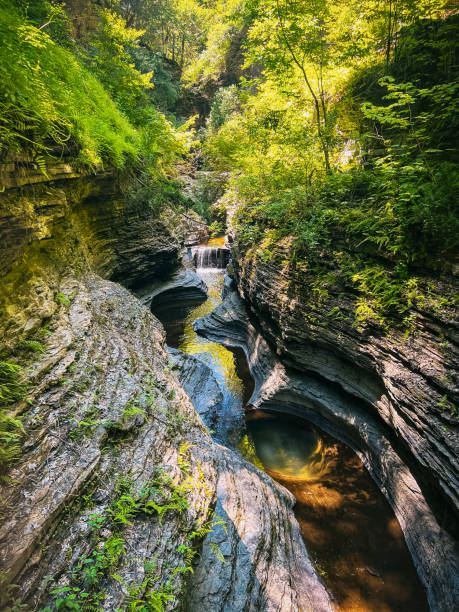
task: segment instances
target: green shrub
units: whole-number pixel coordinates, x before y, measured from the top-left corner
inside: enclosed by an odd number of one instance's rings
[[[208,119],[207,120],[207,128],[212,132],[216,131],[230,118],[239,111],[240,105],[238,91],[237,87],[234,85],[227,87],[223,87],[218,90],[213,99]]]

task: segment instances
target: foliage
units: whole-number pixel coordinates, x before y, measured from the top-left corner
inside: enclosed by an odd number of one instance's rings
[[[55,43],[44,30],[36,27],[7,2],[0,9],[0,36],[2,43],[0,47],[0,129],[1,153],[28,149],[36,156],[43,156],[50,144],[58,145],[64,150],[69,148],[71,140],[79,146],[79,158],[82,163],[94,165],[105,159],[119,168],[127,161],[135,159],[137,135],[96,78],[83,67],[71,52]]]
[[[334,4],[320,0],[303,0],[293,3],[283,0],[266,3],[255,0],[247,2],[252,25],[249,34],[249,42],[247,60],[261,62],[267,74],[285,82],[285,77],[295,73],[299,76],[306,95],[310,98],[310,108],[311,120],[315,122],[317,141],[322,151],[326,171],[330,170],[330,150],[332,146],[334,127],[334,118],[329,109],[330,95],[325,93],[326,81],[326,70],[333,66],[339,56],[342,61],[349,48],[342,43],[349,37],[349,30],[354,24],[347,17],[351,14],[342,3]]]
[[[60,305],[62,305],[67,308],[69,308],[71,303],[72,295],[68,296],[62,293],[57,293],[55,298],[56,302]]]
[[[241,31],[244,26],[244,19],[241,9],[244,3],[239,0],[217,0],[207,4],[196,13],[200,19],[201,33],[199,40],[200,44],[191,60],[186,63],[183,80],[188,85],[203,87],[210,81],[217,82],[226,68],[226,60],[232,41]]]
[[[22,345],[26,350],[31,352],[35,354],[41,354],[45,352],[45,348],[43,344],[39,341],[35,340],[27,340],[22,343]]]
[[[239,96],[236,86],[233,85],[228,87],[219,89],[213,98],[209,116],[207,120],[207,127],[210,133],[215,132],[239,110]]]
[[[397,160],[402,166],[411,158],[421,158],[425,162],[435,163],[442,159],[449,159],[451,155],[451,143],[448,137],[448,130],[458,128],[459,105],[457,101],[459,90],[459,78],[429,87],[416,87],[412,82],[396,83],[394,77],[387,76],[379,80],[379,85],[388,92],[383,98],[384,105],[376,105],[370,102],[365,102],[362,107],[364,117],[380,125],[383,131],[386,130],[388,137],[384,141],[390,160]]]
[[[164,112],[170,111],[174,108],[179,96],[179,83],[176,77],[167,66],[165,61],[161,54],[144,46],[130,48],[130,54],[137,70],[143,73],[147,72],[152,73],[152,79],[153,87],[149,92],[155,107]]]
[[[237,221],[238,238],[243,248],[256,247],[260,257],[273,257],[275,245],[291,237],[290,262],[315,271],[316,279],[311,278],[311,296],[323,296],[330,272],[324,262],[341,269],[339,281],[355,294],[355,321],[361,325],[370,320],[384,322],[387,316],[405,326],[406,311],[413,303],[434,305],[417,280],[416,267],[441,270],[457,252],[459,229],[456,204],[459,187],[456,144],[458,84],[454,67],[457,63],[457,16],[438,19],[439,2],[396,2],[399,22],[388,25],[388,11],[373,1],[364,9],[355,3],[323,3],[307,0],[292,4],[277,0],[267,4],[253,0],[247,4],[247,19],[251,22],[246,53],[247,63],[263,62],[264,76],[251,82],[242,79],[237,93],[239,109],[216,122],[216,129],[207,131],[203,149],[213,170],[230,175],[223,200],[229,206],[238,208]],[[380,40],[389,38],[389,55]]]
[[[20,444],[21,436],[24,431],[20,418],[12,415],[7,406],[23,399],[26,393],[27,388],[23,375],[23,368],[17,364],[7,361],[0,361],[0,477],[4,474],[11,462],[19,456],[21,449]]]
[[[92,35],[86,58],[86,62],[90,68],[92,73],[97,77],[111,97],[133,122],[138,124],[142,119],[142,114],[138,110],[148,105],[146,92],[152,85],[152,72],[141,73],[135,67],[129,52],[137,47],[139,38],[144,34],[143,30],[127,27],[124,19],[108,8],[99,12],[100,18],[96,32]]]
[[[133,26],[146,30],[142,40],[148,48],[156,51],[171,64],[181,69],[194,57],[201,46],[208,26],[207,22],[209,10],[207,3],[202,3],[196,0],[122,0],[117,4],[116,9],[126,20],[129,26]]]
[[[3,405],[9,405],[23,398],[26,391],[26,386],[23,379],[23,368],[17,364],[7,361],[0,361],[0,400]]]
[[[105,162],[119,168],[142,168],[142,182],[147,184],[153,179],[168,175],[177,157],[186,153],[190,138],[186,133],[188,124],[178,131],[154,108],[150,95],[152,72],[142,73],[136,69],[132,56],[142,31],[127,27],[122,17],[110,10],[100,11],[98,19],[98,26],[88,39],[86,48],[62,44],[55,30],[46,31],[45,24],[38,27],[34,21],[16,9],[12,2],[6,1],[0,9],[0,72],[0,155],[25,150],[29,152],[39,168],[46,174],[47,157],[57,152],[75,155],[75,146],[78,152],[77,163],[94,167]],[[57,18],[50,17],[50,22],[55,23]],[[60,8],[59,16],[65,15]],[[40,6],[49,6],[41,1]]]

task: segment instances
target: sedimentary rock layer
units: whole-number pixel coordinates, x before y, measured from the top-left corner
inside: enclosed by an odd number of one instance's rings
[[[203,280],[199,277],[193,269],[179,269],[166,280],[160,280],[139,289],[136,294],[143,304],[148,305],[155,314],[161,318],[163,312],[167,318],[168,312],[175,310],[179,310],[194,303],[197,304],[207,299],[207,287]]]
[[[255,468],[211,441],[190,401],[167,366],[161,325],[139,301],[118,285],[93,277],[78,280],[69,277],[59,289],[74,296],[69,307],[62,305],[53,318],[52,332],[42,359],[34,366],[35,385],[24,408],[24,425],[28,435],[21,458],[10,473],[11,483],[3,487],[4,517],[0,529],[1,567],[20,588],[20,598],[31,606],[52,602],[51,590],[58,586],[84,586],[82,561],[106,550],[110,536],[122,537],[125,552],[110,571],[101,572],[99,587],[105,594],[100,603],[101,609],[112,610],[127,605],[129,588],[139,588],[139,598],[152,589],[169,588],[174,599],[166,608],[175,608],[183,596],[187,550],[199,546],[199,534],[206,537],[204,551],[188,594],[190,609],[196,609],[197,602],[212,602],[218,610],[261,610],[286,610],[297,609],[332,610],[329,598],[310,562],[292,512],[292,496]],[[123,520],[116,517],[128,498],[136,500],[137,507]],[[170,505],[163,516],[141,501],[146,489],[150,491],[148,499],[159,506]],[[222,591],[214,593],[214,583],[206,581],[209,563]],[[149,562],[154,564],[154,580],[148,582]],[[226,564],[215,555],[219,545]],[[216,498],[218,518],[213,515]],[[55,581],[50,588],[49,576]]]
[[[288,362],[279,358],[249,318],[244,304],[235,289],[226,281],[224,301],[210,314],[194,323],[196,331],[215,341],[231,346],[240,346],[245,350],[255,383],[255,389],[250,402],[254,407],[266,410],[284,411],[304,418],[351,446],[359,455],[392,506],[401,526],[421,579],[425,585],[432,610],[439,612],[454,608],[459,593],[458,568],[455,541],[432,510],[411,468],[412,464],[394,432],[361,397],[354,396],[337,385],[311,372],[312,368],[301,372],[301,365],[295,361],[296,368],[291,367],[292,356]],[[369,387],[362,379],[362,386]]]
[[[368,410],[387,425],[414,461],[418,477],[433,503],[437,498],[439,514],[450,508],[452,516],[459,509],[459,435],[458,420],[453,408],[459,402],[457,365],[458,325],[451,312],[440,308],[413,308],[410,314],[411,332],[408,336],[394,325],[388,330],[373,321],[362,327],[355,323],[355,296],[332,285],[326,287],[326,297],[320,307],[313,308],[313,301],[301,271],[288,261],[288,253],[279,252],[267,262],[253,252],[244,254],[234,246],[234,268],[240,293],[256,320],[265,339],[274,346],[279,357],[302,372],[314,372],[364,402]],[[451,279],[444,278],[440,280],[431,278],[430,285],[439,297],[451,293]]]
[[[292,512],[290,495],[236,455],[212,442],[200,418],[169,365],[162,326],[147,308],[123,286],[101,278],[100,273],[122,281],[128,287],[175,269],[180,245],[151,221],[147,210],[135,215],[120,201],[113,200],[112,219],[108,203],[109,185],[87,184],[74,176],[70,184],[37,187],[33,193],[7,193],[2,200],[2,275],[0,279],[2,351],[0,358],[19,362],[26,386],[24,399],[8,407],[15,415],[21,415],[24,428],[20,454],[1,483],[0,562],[2,581],[0,606],[22,602],[29,609],[39,609],[67,597],[84,605],[106,610],[127,609],[134,601],[161,605],[167,610],[185,607],[186,601],[210,601],[223,611],[227,601],[242,602],[241,582],[233,579],[246,573],[251,580],[242,609],[256,611],[261,600],[265,610],[289,612],[293,601],[298,609],[323,611],[332,609],[330,598],[311,565]],[[195,592],[187,588],[193,554],[196,576],[201,576],[210,562],[221,586],[221,594],[211,592],[213,585],[201,580]],[[223,517],[213,516],[217,502]],[[307,567],[307,575],[293,569]],[[205,552],[199,557],[203,539]]]
[[[207,537],[204,542],[199,564],[190,581],[186,608],[188,612],[216,611],[231,612],[246,610],[255,611],[289,611],[330,612],[335,609],[322,584],[317,579],[317,571],[307,556],[299,527],[292,510],[294,499],[289,492],[266,475],[231,451],[222,447],[219,455],[218,470],[216,517],[221,517],[225,522],[217,525],[212,535]],[[214,545],[218,545],[225,563],[216,563]]]

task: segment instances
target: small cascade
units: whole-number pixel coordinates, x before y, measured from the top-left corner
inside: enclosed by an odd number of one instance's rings
[[[220,269],[225,269],[230,259],[230,253],[229,248],[213,246],[198,246],[193,251],[193,262],[197,269],[207,268]]]

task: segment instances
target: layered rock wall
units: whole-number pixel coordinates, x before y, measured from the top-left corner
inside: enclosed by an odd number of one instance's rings
[[[450,533],[451,525],[431,507],[430,501],[419,482],[414,458],[408,454],[395,432],[361,396],[349,392],[335,382],[336,378],[327,379],[325,375],[317,376],[313,366],[306,368],[301,361],[294,361],[295,354],[285,357],[282,336],[276,337],[280,327],[269,323],[269,309],[259,310],[255,296],[260,294],[250,294],[252,310],[248,315],[245,304],[230,281],[226,281],[224,288],[225,299],[213,312],[194,323],[196,331],[215,341],[231,346],[239,346],[245,350],[255,383],[254,392],[249,402],[256,408],[290,413],[306,419],[352,447],[358,454],[393,508],[401,526],[420,577],[426,588],[431,609],[439,612],[454,608],[459,595],[459,571],[455,536]],[[365,380],[364,372],[359,372],[365,394],[379,382],[370,378],[370,383]],[[298,327],[294,337],[299,352],[302,328]],[[337,352],[330,360],[328,367],[340,365]],[[264,335],[276,341],[277,351],[265,339]],[[284,303],[278,290],[275,305]],[[356,379],[357,371],[349,375],[351,385]],[[342,369],[336,374],[343,375]]]
[[[140,605],[167,610],[213,606],[217,609],[288,612],[291,608],[327,612],[333,609],[329,595],[312,566],[294,518],[290,494],[232,452],[214,443],[170,366],[164,344],[164,332],[159,322],[133,293],[106,278],[116,279],[131,288],[169,274],[176,269],[180,245],[164,222],[155,220],[148,208],[130,208],[124,201],[112,175],[89,177],[71,176],[67,180],[10,189],[2,196],[0,218],[2,268],[0,280],[2,346],[0,360],[13,360],[22,367],[24,398],[6,407],[23,423],[20,454],[3,476],[0,493],[0,564],[2,609],[56,609],[56,605],[105,610],[131,609]],[[211,566],[221,590],[214,592],[215,583],[208,580]],[[190,395],[196,385],[190,380]]]
[[[100,175],[89,177],[77,176],[70,179],[30,185],[20,189],[13,188],[0,195],[0,302],[1,306],[0,333],[4,340],[4,347],[14,347],[20,337],[24,341],[38,330],[57,309],[55,298],[62,275],[71,268],[77,275],[89,270],[132,287],[159,276],[165,276],[178,266],[180,246],[164,223],[158,221],[148,207],[129,205],[126,201],[115,176]]]
[[[340,386],[343,390],[364,403],[369,414],[383,422],[412,459],[420,483],[433,504],[437,503],[439,515],[446,512],[450,518],[458,511],[459,474],[458,470],[459,442],[458,420],[455,407],[459,401],[457,364],[458,360],[458,323],[452,312],[441,309],[413,308],[410,314],[411,331],[408,335],[393,325],[389,330],[373,322],[363,327],[355,323],[355,295],[327,286],[327,296],[319,308],[314,305],[310,291],[302,278],[302,272],[290,262],[288,253],[280,251],[268,261],[258,256],[255,249],[243,254],[234,246],[234,268],[239,290],[267,341],[276,348],[277,355],[288,364],[302,372],[315,373],[324,379]],[[438,296],[451,294],[452,278],[432,279],[431,283]],[[453,524],[445,522],[445,528],[454,528]]]

